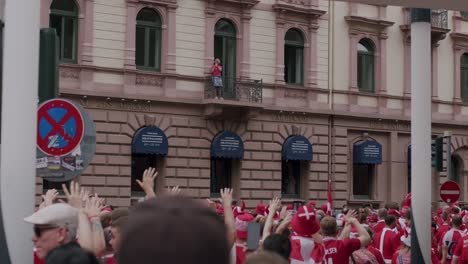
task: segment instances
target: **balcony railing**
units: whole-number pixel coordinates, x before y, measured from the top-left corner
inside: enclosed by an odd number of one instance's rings
[[[431,10],[431,26],[435,28],[449,29],[448,28],[448,11],[446,10],[441,9],[437,10]],[[405,13],[405,24],[409,26],[410,24],[411,26],[411,12],[409,8]]]
[[[438,10],[432,10],[431,19],[431,23],[432,27],[447,29],[448,29],[448,12],[449,11],[440,9]]]
[[[229,100],[243,102],[258,103],[262,103],[263,91],[263,80],[244,79],[234,78],[229,78],[223,77],[223,87],[220,88],[220,97],[224,100]],[[205,84],[205,99],[215,99],[217,96],[216,89],[213,85],[212,77],[207,77]]]

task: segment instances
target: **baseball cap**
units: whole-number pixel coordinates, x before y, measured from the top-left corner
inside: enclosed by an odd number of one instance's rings
[[[24,221],[35,225],[62,226],[66,227],[69,229],[76,229],[78,224],[78,210],[67,204],[59,203],[57,204],[53,204],[42,209],[25,218],[24,217]]]

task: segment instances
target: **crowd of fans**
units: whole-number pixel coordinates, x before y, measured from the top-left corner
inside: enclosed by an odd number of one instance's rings
[[[92,195],[77,183],[72,182],[69,189],[64,185],[65,201],[57,201],[58,191],[49,189],[43,197],[43,202],[35,213],[23,220],[33,224],[34,264],[86,264],[103,263],[107,264],[192,263],[217,264],[319,264],[339,264],[343,263],[364,264],[383,263],[402,264],[411,263],[411,193],[400,203],[389,203],[384,208],[376,209],[369,205],[364,205],[356,210],[349,209],[345,206],[334,216],[324,205],[317,209],[313,201],[281,205],[281,201],[275,197],[268,205],[260,204],[252,211],[246,210],[244,203],[235,203],[231,189],[221,189],[219,201],[200,201],[183,198],[178,187],[168,189],[167,194],[156,197],[153,186],[158,172],[153,168],[148,168],[138,183],[146,194],[146,199],[131,208],[113,208],[105,205],[104,200],[96,194]],[[440,209],[432,216],[432,263],[468,263],[468,209],[452,205]]]

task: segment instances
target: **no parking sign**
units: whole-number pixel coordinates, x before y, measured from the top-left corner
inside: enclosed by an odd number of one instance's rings
[[[84,109],[78,103],[63,99],[54,99],[46,101],[38,107],[37,153],[37,162],[36,167],[37,175],[51,181],[61,182],[70,180],[81,173],[90,163],[95,153],[95,142],[96,138],[94,124],[92,120]]]

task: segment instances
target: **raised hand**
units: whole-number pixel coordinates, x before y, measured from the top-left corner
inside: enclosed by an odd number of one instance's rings
[[[45,207],[53,204],[55,200],[59,193],[58,192],[56,189],[50,189],[44,194],[46,195],[42,195],[43,201],[43,207]]]
[[[271,213],[271,211],[275,212],[280,209],[281,205],[281,200],[277,197],[273,198],[270,202],[270,204],[269,209]]]
[[[154,188],[154,184],[155,180],[158,175],[158,173],[155,168],[150,167],[144,171],[141,182],[138,178],[136,181],[146,194],[148,198],[156,196],[155,195]]]
[[[223,188],[225,189],[221,189],[220,192],[221,198],[219,198],[219,200],[223,206],[224,207],[230,207],[232,204],[233,197],[232,196],[233,190],[229,188]]]
[[[95,195],[87,199],[83,210],[87,215],[90,218],[94,217],[99,216],[100,213],[104,206],[103,203],[103,199],[98,197],[98,196],[96,193]]]
[[[357,221],[357,218],[358,214],[356,210],[354,210],[350,209],[346,215],[345,217],[345,221],[350,224],[355,220]]]
[[[172,196],[178,196],[181,192],[181,188],[180,190],[179,186],[174,186],[176,187],[168,188],[168,194]]]
[[[74,207],[79,209],[83,208],[83,205],[87,198],[88,198],[89,192],[83,188],[80,189],[80,187],[79,183],[71,181],[70,185],[70,189],[69,191],[65,184],[62,184],[62,185],[68,204]]]

